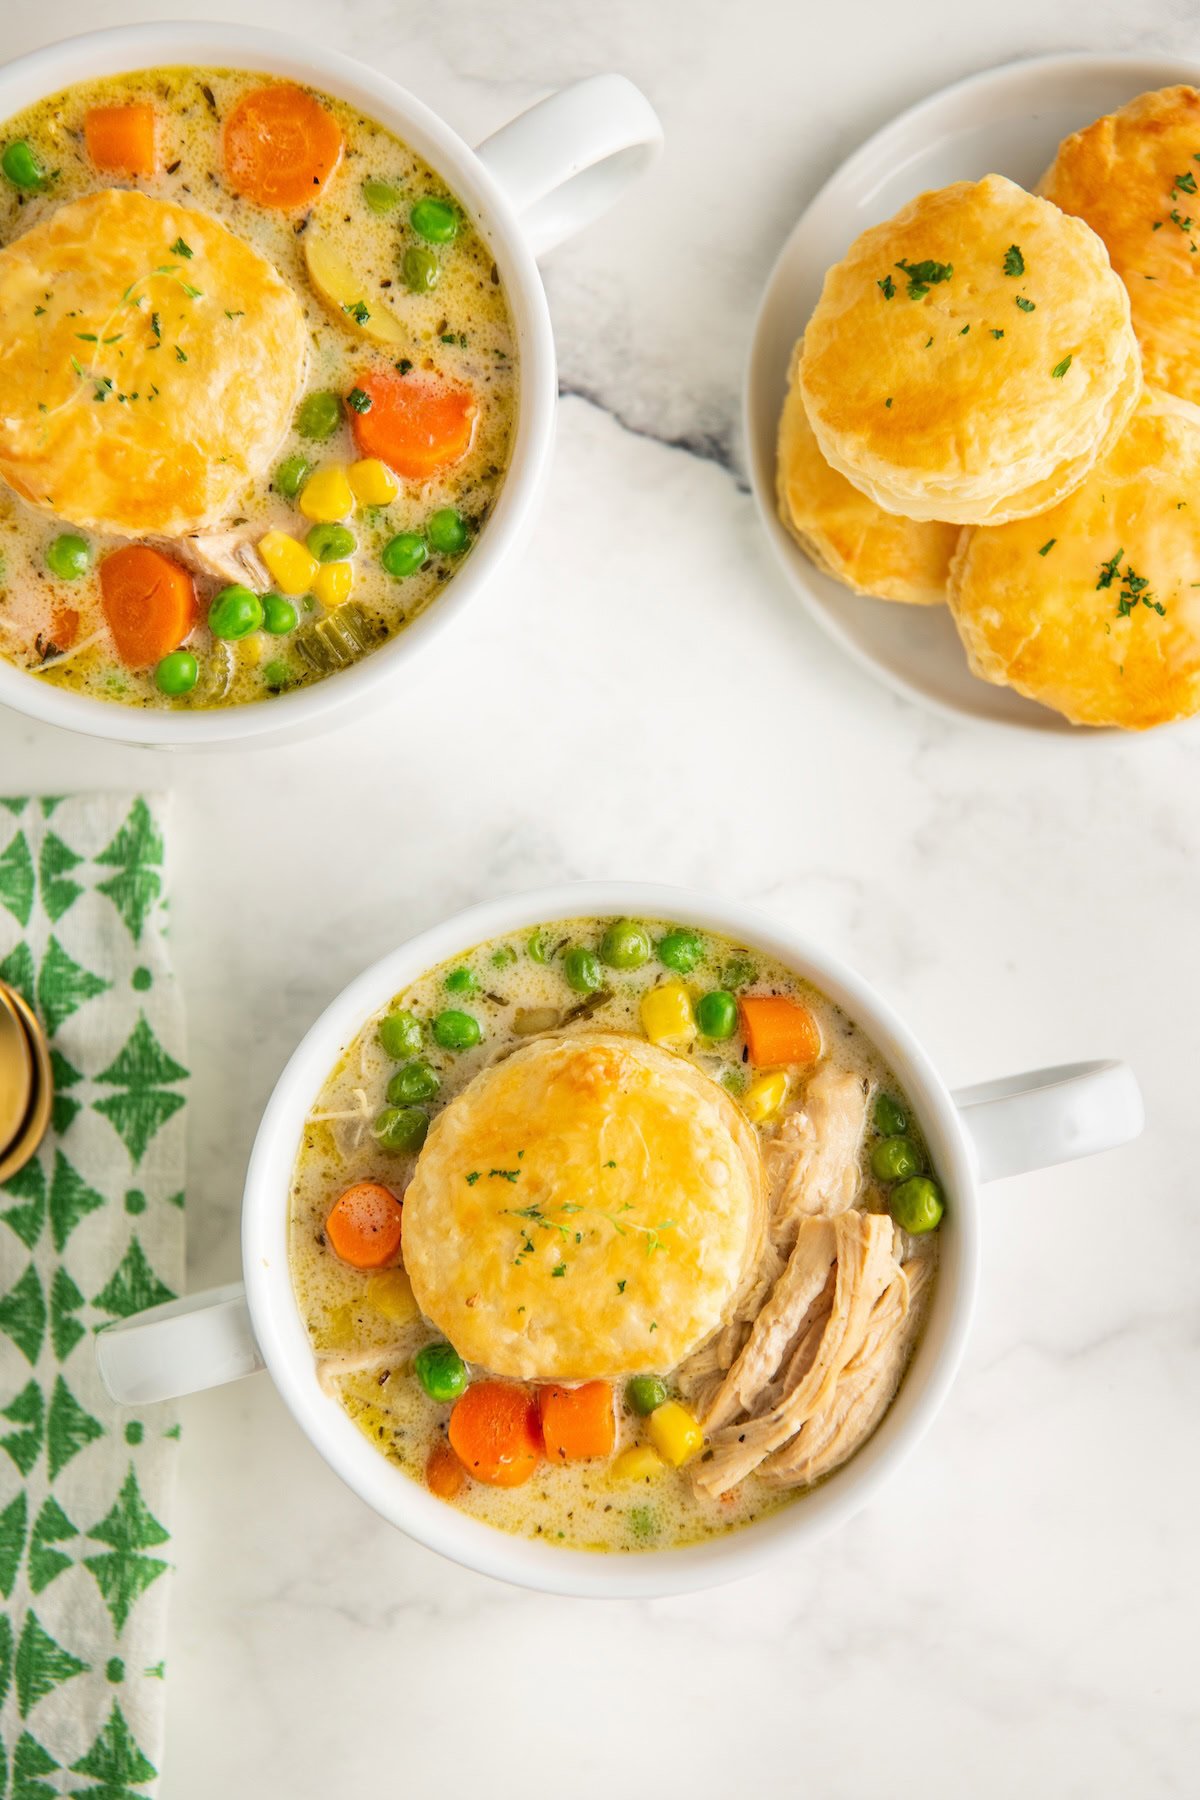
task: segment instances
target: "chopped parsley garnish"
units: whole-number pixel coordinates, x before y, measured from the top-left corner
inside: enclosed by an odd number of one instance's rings
[[[356,386],[350,390],[346,397],[346,404],[358,414],[364,414],[370,410],[372,405],[372,397],[361,388]]]
[[[180,285],[184,293],[190,298],[194,300],[203,297],[203,291],[187,283],[180,281]]]
[[[1073,359],[1073,355],[1069,354],[1057,364],[1051,372],[1052,378],[1059,379],[1063,378],[1070,367]]]
[[[78,340],[95,343],[99,340],[96,333],[76,333],[75,336]]]
[[[1039,556],[1045,557],[1057,542],[1057,538],[1052,538],[1039,548],[1038,552]]]
[[[188,360],[186,353],[180,345],[176,344],[175,349],[176,360],[185,364]]]
[[[908,279],[907,296],[914,300],[923,297],[932,285],[948,281],[953,275],[953,265],[928,259],[915,263],[902,259],[896,265]]]
[[[615,1160],[609,1160],[604,1165],[605,1168],[610,1169],[614,1169],[618,1166]]]
[[[1171,191],[1173,197],[1178,190],[1188,194],[1195,194],[1197,190],[1196,176],[1190,171],[1186,171],[1182,174],[1178,174],[1174,178]]]
[[[161,339],[161,318],[158,312],[152,311],[150,321],[152,332],[156,339]]]
[[[480,1171],[475,1170],[466,1174],[465,1179],[468,1185],[474,1186],[480,1178]]]
[[[959,335],[966,335],[970,329],[970,324],[968,323],[961,328]]]
[[[1118,574],[1121,561],[1124,554],[1122,546],[1107,562],[1102,564],[1100,576],[1096,585],[1097,591],[1110,587]]]
[[[1120,567],[1124,551],[1121,547],[1116,554],[1101,566],[1101,571],[1096,586],[1097,591],[1110,588],[1116,580],[1120,581],[1117,604],[1117,617],[1128,618],[1139,604],[1161,616],[1165,616],[1165,606],[1151,595],[1148,578],[1140,576],[1127,562],[1123,574]]]
[[[1014,298],[1016,306],[1025,312],[1030,313],[1035,309],[1035,303],[1023,296],[1018,295]]]
[[[896,290],[893,278],[890,273],[882,279],[878,280],[876,284],[882,292],[885,299],[889,300],[894,297]]]
[[[566,1266],[565,1262],[559,1262],[551,1271],[552,1277],[559,1278],[564,1277],[566,1273]]]
[[[170,247],[169,254],[178,255],[189,260],[193,258],[193,251],[180,235]]]
[[[624,1294],[626,1287],[626,1279],[619,1279],[617,1282],[617,1290],[619,1294]]]
[[[991,336],[995,339],[999,339],[1003,338],[1005,334],[1003,329],[991,328]]]
[[[343,304],[343,311],[353,318],[358,325],[364,326],[370,317],[370,311],[360,298],[352,303]]]
[[[108,377],[100,377],[94,392],[94,398],[97,403],[103,403],[113,388],[113,380]]]
[[[225,314],[226,318],[232,321],[239,317],[244,316],[244,309],[239,309],[233,310],[229,309],[225,309]]]
[[[893,404],[893,397],[888,397],[885,401],[885,408],[891,408]]]
[[[1157,231],[1163,228],[1163,220],[1156,220],[1152,222],[1152,231]]]
[[[405,358],[401,358],[394,365],[398,372],[402,375],[408,374],[414,366],[412,360]]]
[[[518,1179],[521,1171],[517,1169],[511,1169],[491,1168],[489,1172],[489,1178],[498,1178],[514,1184]]]
[[[1003,261],[1003,270],[1006,276],[1021,276],[1025,271],[1025,263],[1019,245],[1013,244],[1007,249]]]

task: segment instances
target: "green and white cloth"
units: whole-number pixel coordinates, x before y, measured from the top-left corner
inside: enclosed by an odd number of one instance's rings
[[[168,960],[163,799],[94,794],[0,800],[0,977],[34,1004],[49,1036],[56,1084],[52,1128],[35,1159],[0,1189],[0,1588],[0,1794],[15,1800],[87,1795],[93,1800],[147,1800],[157,1792],[165,1715],[164,1666],[171,1511],[180,1426],[172,1409],[156,1405],[139,1414],[116,1408],[103,1391],[95,1365],[93,1333],[105,1323],[175,1296],[183,1281],[185,1055],[181,998]]]

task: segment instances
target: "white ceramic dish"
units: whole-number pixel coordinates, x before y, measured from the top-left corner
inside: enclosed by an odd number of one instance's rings
[[[421,650],[463,614],[521,542],[533,521],[552,450],[557,384],[554,341],[536,257],[604,212],[658,153],[662,130],[646,98],[621,75],[598,75],[547,98],[472,150],[446,123],[392,80],[344,56],[283,34],[225,23],[171,23],[117,27],[54,44],[0,68],[0,120],[78,81],[152,67],[212,66],[280,74],[341,98],[393,131],[443,176],[494,253],[513,314],[519,354],[518,416],[509,467],[497,506],[469,560],[439,599],[392,641],[350,668],[311,686],[253,703],[211,711],[140,710],[57,689],[0,659],[0,702],[38,719],[103,738],[149,745],[203,746],[313,731],[385,697]]]
[[[248,1168],[243,1206],[242,1249],[245,1284],[170,1303],[103,1330],[95,1340],[102,1377],[114,1398],[134,1406],[203,1388],[266,1368],[301,1427],[336,1472],[381,1515],[422,1543],[473,1569],[542,1591],[588,1596],[652,1596],[703,1588],[737,1577],[816,1539],[860,1508],[919,1441],[947,1395],[963,1351],[974,1311],[980,1256],[980,1182],[1110,1148],[1138,1136],[1144,1118],[1133,1073],[1120,1063],[1095,1063],[1033,1073],[951,1094],[910,1032],[869,984],[800,933],[771,921],[742,904],[654,886],[609,883],[572,885],[485,903],[430,930],[385,957],[351,984],[312,1027],[291,1058],[264,1114]],[[287,1220],[291,1173],[307,1113],[334,1063],[368,1018],[420,973],[484,940],[550,920],[613,915],[667,919],[728,935],[799,970],[863,1026],[893,1067],[917,1113],[947,1196],[940,1271],[928,1327],[894,1405],[861,1453],[817,1491],[742,1531],[690,1547],[622,1556],[590,1554],[502,1533],[439,1500],[387,1461],[318,1382],[308,1336],[293,1295],[287,1256]]]
[[[910,606],[858,597],[817,570],[783,528],[775,506],[776,439],[790,353],[818,297],[825,271],[864,229],[888,217],[922,190],[997,172],[1032,187],[1048,166],[1062,137],[1149,89],[1179,82],[1200,83],[1200,62],[1176,58],[1069,54],[1005,65],[954,84],[904,112],[863,144],[826,183],[799,220],[775,264],[755,323],[744,397],[744,426],[750,482],[768,534],[792,587],[820,627],[872,673],[898,691],[947,713],[1006,726],[1088,738],[1054,711],[971,676],[957,633],[945,608]]]

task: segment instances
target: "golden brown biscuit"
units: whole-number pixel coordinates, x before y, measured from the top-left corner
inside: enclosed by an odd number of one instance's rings
[[[1187,85],[1146,93],[1064,140],[1039,189],[1064,211],[1084,219],[1105,242],[1114,268],[1127,284],[1147,384],[1200,402],[1200,91]]]
[[[997,523],[1041,511],[1075,487],[1129,415],[1140,387],[1140,369],[1126,292],[1092,230],[998,175],[921,194],[893,218],[863,233],[828,274],[805,336],[799,383],[818,444],[830,464],[886,510],[916,518],[965,523]]]
[[[1149,389],[1116,445],[1069,498],[1038,518],[964,533],[952,566],[948,600],[974,674],[1055,708],[1074,723],[1140,730],[1190,716],[1200,708],[1200,408]]]
[[[944,602],[949,564],[960,527],[932,521],[915,521],[883,510],[825,462],[808,419],[796,379],[802,344],[794,351],[787,396],[781,416],[777,460],[777,489],[781,519],[807,556],[825,573],[857,593],[882,599],[926,605]]]
[[[435,1120],[404,1198],[404,1260],[419,1307],[471,1363],[511,1377],[578,1380],[672,1367],[712,1334],[758,1258],[765,1224],[765,1191],[756,1137],[729,1096],[689,1061],[629,1035],[550,1036],[523,1047],[478,1075]]]
[[[125,534],[175,535],[212,525],[231,515],[248,481],[263,471],[286,433],[304,377],[308,336],[299,299],[264,258],[209,215],[128,190],[105,190],[71,202],[0,251],[0,474],[25,500],[85,527]]]

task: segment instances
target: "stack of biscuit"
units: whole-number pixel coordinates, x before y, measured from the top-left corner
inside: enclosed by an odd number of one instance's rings
[[[864,232],[831,270],[793,360],[779,438],[778,491],[783,521],[815,564],[856,592],[908,603],[948,602],[974,674],[1054,708],[1076,724],[1144,729],[1200,711],[1200,369],[1200,91],[1179,87],[1148,94],[1064,141],[1036,196],[998,175],[922,194],[891,219]]]

